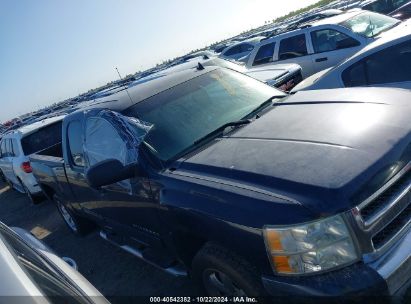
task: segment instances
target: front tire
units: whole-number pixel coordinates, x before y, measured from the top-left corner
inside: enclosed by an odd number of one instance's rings
[[[85,235],[92,231],[94,227],[93,223],[89,221],[74,214],[70,209],[66,207],[56,195],[53,195],[53,201],[54,201],[56,205],[60,215],[61,215],[63,220],[71,232],[75,234],[80,236]]]
[[[208,244],[201,249],[193,259],[192,268],[192,272],[193,278],[200,287],[203,293],[210,296],[226,296],[228,297],[237,296],[260,297],[265,295],[265,292],[255,269],[247,261],[222,247],[212,244]]]

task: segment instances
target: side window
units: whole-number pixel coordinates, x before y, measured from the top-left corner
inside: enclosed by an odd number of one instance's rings
[[[0,145],[1,149],[1,157],[7,157],[6,152],[6,141],[5,139],[1,141],[1,147]]]
[[[253,66],[254,66],[271,62],[273,61],[273,57],[276,43],[274,42],[273,42],[261,46],[258,51],[254,59]]]
[[[377,0],[379,1],[375,1],[363,7],[362,8],[362,9],[371,11],[384,14],[388,14],[392,8],[390,1],[386,0]]]
[[[343,82],[346,87],[350,87],[363,86],[367,85],[367,81],[366,76],[364,63],[361,60],[345,70],[342,74],[342,78]]]
[[[365,67],[368,78],[369,85],[378,84],[411,81],[411,40],[410,40],[378,52],[370,56],[365,59]]]
[[[14,156],[19,156],[20,152],[19,154],[19,149],[18,144],[16,139],[13,139],[11,140],[12,148]]]
[[[248,43],[245,43],[241,45],[241,52],[251,52],[254,48],[254,46],[253,45]]]
[[[408,2],[410,0],[392,0],[392,10],[398,9],[399,8]]]
[[[298,57],[304,56],[308,54],[306,43],[306,41],[305,34],[302,34],[288,38],[283,39],[280,43],[278,60],[285,60]]]
[[[74,121],[69,124],[67,134],[68,138],[69,152],[70,157],[73,164],[78,167],[84,167],[84,157],[82,143],[83,145],[83,134],[81,125],[80,121]]]
[[[12,157],[14,156],[13,152],[11,139],[6,139],[6,153],[8,157]]]
[[[236,45],[238,46],[235,46],[227,50],[223,55],[227,56],[231,56],[236,54],[241,53],[241,45]]]
[[[125,164],[129,163],[127,158],[128,156],[126,144],[111,124],[107,120],[100,118],[89,118],[86,123],[85,138],[85,150],[88,166],[92,166],[97,163],[109,159],[116,159],[125,165]]]
[[[360,45],[360,42],[355,39],[335,30],[327,29],[323,29],[325,30],[320,30],[311,32],[311,37],[315,53],[318,53],[331,51],[353,47]]]

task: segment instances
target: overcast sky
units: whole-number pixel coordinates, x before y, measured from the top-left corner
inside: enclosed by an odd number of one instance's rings
[[[190,51],[261,25],[265,22],[307,5],[313,4],[318,0],[205,0],[68,0],[64,1],[48,0],[0,0],[0,93],[0,122],[31,111],[74,96],[118,78],[114,68],[117,67],[123,76],[151,67],[161,61],[181,55]]]

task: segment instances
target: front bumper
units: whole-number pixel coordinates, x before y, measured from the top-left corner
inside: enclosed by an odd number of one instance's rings
[[[411,303],[411,292],[409,289],[411,286],[411,231],[410,231],[387,252],[371,263],[366,264],[361,262],[342,269],[319,275],[287,276],[263,277],[262,281],[265,288],[268,293],[273,296],[312,297],[385,297],[390,299],[399,300],[405,303],[409,303],[402,299],[405,295]]]
[[[387,295],[388,288],[386,283],[376,271],[361,262],[329,273],[319,275],[289,276],[263,277],[262,280],[267,293],[273,296],[284,297],[338,297],[361,296],[373,296],[377,293]]]

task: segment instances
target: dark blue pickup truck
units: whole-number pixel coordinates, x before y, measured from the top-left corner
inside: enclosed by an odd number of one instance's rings
[[[174,275],[189,275],[201,285],[204,293],[215,296],[236,295],[259,296],[333,296],[402,295],[407,289],[411,275],[411,93],[404,90],[369,88],[299,92],[292,97],[249,77],[226,68],[200,67],[156,78],[94,102],[93,106],[74,112],[64,118],[62,144],[41,152],[31,157],[33,171],[44,192],[54,201],[70,229],[77,234],[83,234],[96,225],[101,229],[101,236],[133,254]]]

